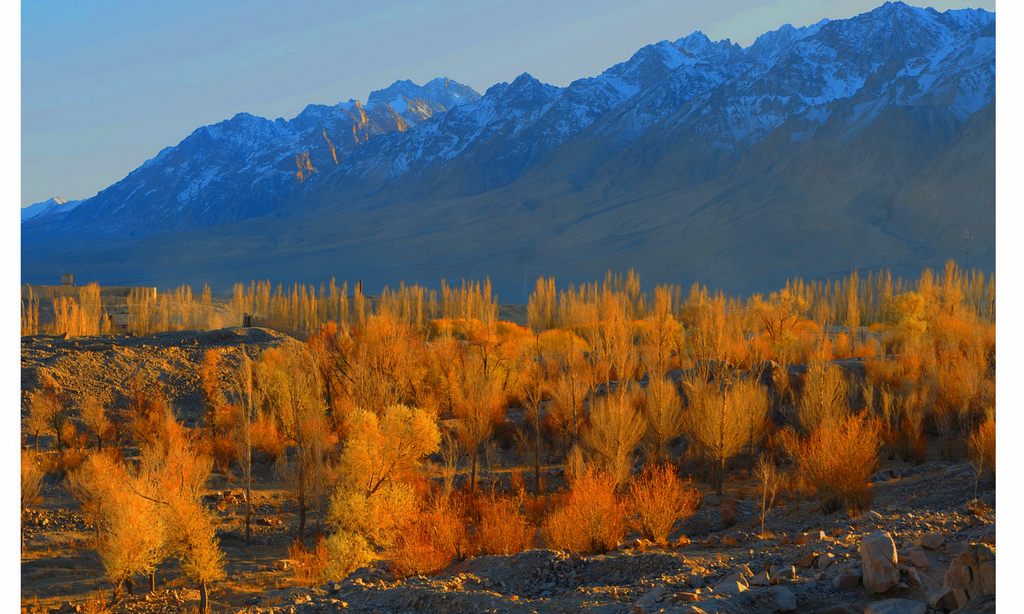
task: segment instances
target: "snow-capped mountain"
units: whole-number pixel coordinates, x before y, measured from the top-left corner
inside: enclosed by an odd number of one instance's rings
[[[225,222],[265,214],[283,205],[311,178],[339,167],[359,147],[384,134],[405,132],[435,114],[479,98],[478,94],[469,87],[442,77],[419,86],[409,81],[397,82],[385,90],[372,92],[366,105],[355,99],[333,105],[309,105],[294,118],[270,120],[242,112],[220,123],[200,127],[174,147],[167,147],[123,179],[94,196],[73,224],[95,225],[102,236],[137,236]]]
[[[67,214],[24,220],[24,276],[47,276],[54,251],[106,275],[174,281],[188,277],[172,271],[172,263],[139,261],[135,273],[101,263],[120,254],[98,245],[116,239],[127,254],[173,245],[217,262],[198,264],[206,277],[288,276],[296,268],[311,277],[354,274],[383,281],[488,273],[518,293],[525,268],[572,278],[601,273],[604,268],[634,266],[667,281],[686,281],[712,274],[737,289],[760,288],[793,273],[814,276],[873,266],[916,268],[961,253],[948,247],[968,230],[975,239],[973,263],[994,262],[994,161],[995,14],[981,10],[938,11],[892,2],[855,17],[766,32],[747,48],[699,33],[649,45],[602,73],[556,88],[526,73],[479,93],[443,77],[421,85],[403,80],[370,94],[365,104],[310,105],[293,120],[269,120],[245,114],[199,129]],[[787,245],[824,241],[823,248],[845,248],[845,254],[808,259]]]

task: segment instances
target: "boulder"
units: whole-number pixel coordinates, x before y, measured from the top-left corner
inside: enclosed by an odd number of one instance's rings
[[[865,614],[926,614],[928,607],[927,602],[908,599],[894,598],[870,603],[865,610]]]
[[[896,548],[895,544],[890,534],[883,531],[879,531],[867,535],[862,539],[860,547],[861,564],[864,586],[871,592],[877,594],[882,593],[894,587],[900,580]]]
[[[950,610],[965,606],[969,602],[995,594],[995,548],[989,544],[979,543],[972,543],[960,554],[952,560],[946,572],[943,587],[930,601],[935,609]]]

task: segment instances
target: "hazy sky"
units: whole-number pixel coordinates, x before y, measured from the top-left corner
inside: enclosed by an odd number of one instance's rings
[[[592,75],[626,58],[644,44],[681,37],[699,28],[714,39],[729,38],[746,46],[760,33],[787,23],[806,25],[825,17],[844,18],[876,7],[881,0],[426,0],[354,2],[350,0],[273,2],[269,0],[179,0],[160,2],[132,0],[24,0],[22,4],[22,206],[57,195],[67,198],[85,198],[116,181],[164,147],[175,144],[200,125],[218,121],[243,111],[268,117],[293,117],[308,103],[333,103],[351,98],[365,99],[369,91],[408,77],[419,83],[442,75],[470,85],[482,93],[489,86],[527,71],[548,84],[564,85],[578,77]],[[977,6],[994,11],[994,0],[936,0],[914,3],[941,9]]]

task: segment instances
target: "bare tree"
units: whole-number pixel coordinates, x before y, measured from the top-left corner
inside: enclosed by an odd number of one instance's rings
[[[716,492],[721,495],[727,461],[741,452],[744,445],[751,441],[756,425],[764,424],[768,405],[767,393],[754,381],[724,382],[720,380],[710,381],[707,371],[690,377],[684,384],[687,400],[687,409],[684,415],[684,430],[700,454],[706,459],[713,462],[714,470],[713,475]]]
[[[634,453],[645,432],[645,425],[642,417],[633,406],[630,396],[625,388],[610,395],[592,399],[589,424],[583,432],[581,441],[584,448],[598,469],[605,472],[616,480],[617,484],[621,485],[629,479],[635,458]]]
[[[761,454],[754,468],[754,474],[760,484],[761,489],[760,512],[760,533],[764,534],[766,520],[772,509],[781,481],[781,477],[774,461],[768,454]]]
[[[667,445],[682,433],[683,423],[682,404],[674,382],[660,377],[656,379],[651,378],[645,392],[644,412],[647,428],[647,438],[650,451],[650,456],[656,463],[660,463],[667,458]]]

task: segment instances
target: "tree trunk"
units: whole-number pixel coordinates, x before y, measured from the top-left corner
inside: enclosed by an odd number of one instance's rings
[[[535,439],[534,462],[534,488],[535,496],[540,496],[540,465],[541,443],[539,407],[535,417]]]
[[[300,542],[304,540],[305,529],[306,521],[306,506],[304,498],[299,502],[299,519],[298,538]]]
[[[717,468],[717,473],[715,481],[716,483],[716,494],[721,498],[723,491],[723,487],[726,464],[726,460],[724,455],[720,455],[719,462]]]
[[[478,451],[475,447],[471,455],[471,462],[470,491],[470,495],[475,494],[476,481],[477,469],[478,455]]]
[[[251,491],[247,486],[246,493],[245,520],[245,542],[248,544],[251,538]]]
[[[62,429],[57,428],[59,429],[55,429],[56,440],[56,444],[58,452],[62,452],[62,442],[60,430]]]
[[[156,588],[156,572],[152,571],[149,575],[149,592],[151,593],[155,592]]]
[[[102,438],[98,433],[96,437],[97,439],[97,449],[98,451],[102,451]]]
[[[199,614],[209,614],[210,610],[208,587],[206,581],[201,581],[199,584],[200,597],[198,610]]]
[[[131,577],[128,577],[124,582],[125,587],[128,595],[133,595],[134,583]]]
[[[111,605],[116,604],[123,600],[125,593],[124,579],[116,582],[112,582]]]

